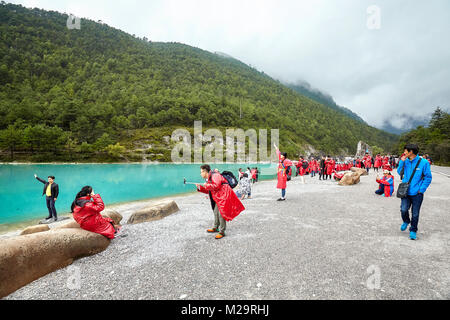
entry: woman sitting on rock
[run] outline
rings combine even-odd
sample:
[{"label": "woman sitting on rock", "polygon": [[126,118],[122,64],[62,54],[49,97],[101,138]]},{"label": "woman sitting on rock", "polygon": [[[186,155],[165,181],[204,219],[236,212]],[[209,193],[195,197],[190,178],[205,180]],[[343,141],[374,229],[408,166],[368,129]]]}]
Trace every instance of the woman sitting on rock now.
[{"label": "woman sitting on rock", "polygon": [[116,233],[120,230],[120,227],[116,226],[111,218],[102,216],[100,213],[105,207],[102,199],[99,194],[95,194],[91,186],[85,186],[77,195],[71,206],[71,211],[76,222],[79,224],[82,229],[100,234],[110,239],[114,238]]}]

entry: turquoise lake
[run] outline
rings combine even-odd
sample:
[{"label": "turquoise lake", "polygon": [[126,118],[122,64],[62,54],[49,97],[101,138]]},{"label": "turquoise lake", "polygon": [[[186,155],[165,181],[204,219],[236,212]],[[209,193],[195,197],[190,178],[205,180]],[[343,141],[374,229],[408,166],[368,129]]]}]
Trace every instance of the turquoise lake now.
[{"label": "turquoise lake", "polygon": [[[95,192],[100,194],[106,205],[186,193],[195,191],[195,186],[183,184],[183,180],[202,183],[199,164],[59,164],[1,164],[0,169],[0,226],[38,219],[42,219],[48,215],[45,198],[42,194],[44,185],[34,178],[34,174],[46,181],[49,175],[55,176],[55,181],[59,186],[60,193],[56,203],[56,208],[58,215],[69,214],[70,206],[76,194],[83,186],[88,185],[92,186]],[[237,178],[238,168],[256,167],[260,168],[263,175],[259,179],[271,179],[275,177],[275,164],[214,164],[211,168],[217,168],[221,171],[227,170],[233,172]]]}]

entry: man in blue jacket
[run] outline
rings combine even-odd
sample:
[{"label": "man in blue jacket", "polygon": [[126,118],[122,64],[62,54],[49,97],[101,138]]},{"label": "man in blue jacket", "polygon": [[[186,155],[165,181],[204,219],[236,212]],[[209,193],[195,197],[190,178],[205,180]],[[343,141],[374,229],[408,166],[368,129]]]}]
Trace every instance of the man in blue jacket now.
[{"label": "man in blue jacket", "polygon": [[[419,218],[420,208],[423,201],[423,197],[432,180],[432,176],[429,162],[418,155],[418,146],[413,144],[407,144],[404,148],[404,153],[400,159],[397,171],[401,177],[403,173],[402,182],[408,182],[418,162],[419,162],[418,166],[409,187],[407,197],[401,199],[401,214],[403,222],[401,227],[401,231],[405,231],[410,223],[410,239],[414,240],[418,237],[416,236]],[[412,216],[410,220],[409,210],[412,206]]]}]

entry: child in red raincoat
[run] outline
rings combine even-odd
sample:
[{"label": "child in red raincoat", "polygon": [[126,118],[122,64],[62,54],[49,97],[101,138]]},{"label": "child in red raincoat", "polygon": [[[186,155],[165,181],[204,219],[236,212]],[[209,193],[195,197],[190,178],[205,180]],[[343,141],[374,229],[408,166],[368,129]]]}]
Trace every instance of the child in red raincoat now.
[{"label": "child in red raincoat", "polygon": [[108,217],[103,217],[100,213],[105,207],[102,199],[99,194],[95,194],[91,186],[85,186],[77,195],[72,205],[71,210],[73,214],[73,217],[82,229],[100,234],[110,239],[114,238],[117,231],[114,224],[114,221]]},{"label": "child in red raincoat", "polygon": [[220,239],[225,236],[226,222],[232,220],[242,212],[245,208],[233,190],[229,185],[227,180],[217,171],[211,171],[210,165],[202,165],[200,173],[203,178],[208,181],[204,185],[196,184],[197,190],[198,191],[209,195],[212,208],[214,212],[215,220],[214,227],[207,230],[207,232],[212,233],[218,232],[215,239]]}]

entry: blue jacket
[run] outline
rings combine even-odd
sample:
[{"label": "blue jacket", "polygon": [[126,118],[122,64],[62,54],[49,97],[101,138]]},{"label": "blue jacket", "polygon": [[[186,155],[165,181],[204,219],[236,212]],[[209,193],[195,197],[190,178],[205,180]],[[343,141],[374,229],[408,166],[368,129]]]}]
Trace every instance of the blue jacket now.
[{"label": "blue jacket", "polygon": [[404,174],[402,182],[408,182],[415,167],[420,158],[422,159],[411,182],[410,186],[408,190],[408,195],[415,195],[419,193],[425,193],[432,180],[432,176],[429,162],[425,159],[418,156],[416,156],[412,162],[408,157],[404,162],[400,160],[399,165],[396,172],[400,175],[403,168],[404,168]]}]

